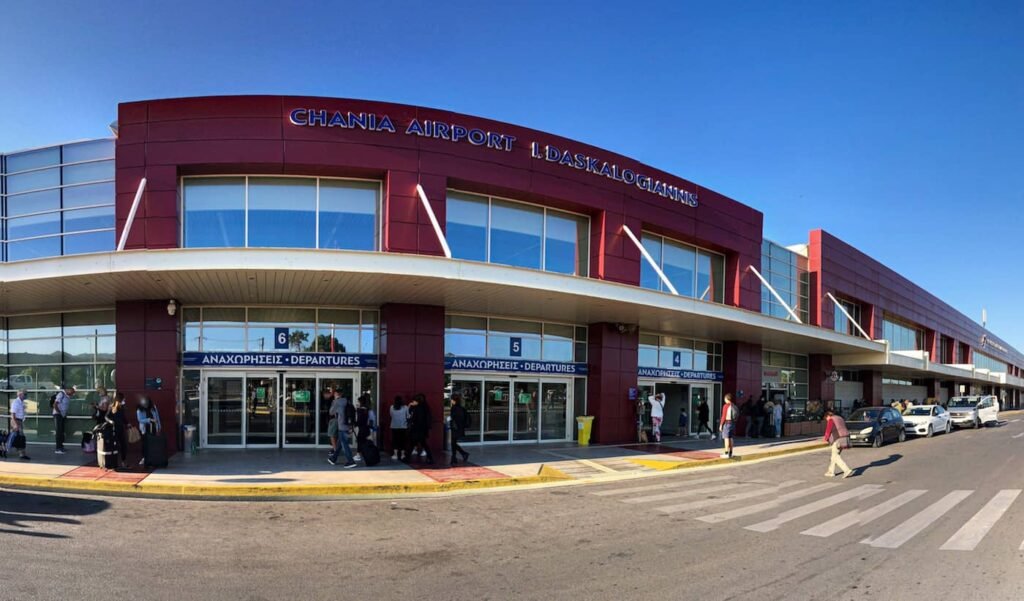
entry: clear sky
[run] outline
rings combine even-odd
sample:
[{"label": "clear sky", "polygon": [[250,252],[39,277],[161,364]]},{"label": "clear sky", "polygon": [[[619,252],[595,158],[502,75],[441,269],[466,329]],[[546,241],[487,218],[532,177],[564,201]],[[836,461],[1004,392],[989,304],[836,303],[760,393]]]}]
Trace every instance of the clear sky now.
[{"label": "clear sky", "polygon": [[697,2],[479,2],[286,2],[282,1],[66,2],[0,0],[0,46],[4,58],[0,91],[0,151],[105,135],[120,101],[190,95],[276,93],[368,98],[438,107],[525,125],[613,150],[697,182],[765,212],[765,237],[787,244],[805,242],[809,229],[825,228],[927,288],[977,321],[986,306],[992,331],[1024,350],[1024,248],[1018,212],[1024,204],[1024,7],[1021,1]]}]

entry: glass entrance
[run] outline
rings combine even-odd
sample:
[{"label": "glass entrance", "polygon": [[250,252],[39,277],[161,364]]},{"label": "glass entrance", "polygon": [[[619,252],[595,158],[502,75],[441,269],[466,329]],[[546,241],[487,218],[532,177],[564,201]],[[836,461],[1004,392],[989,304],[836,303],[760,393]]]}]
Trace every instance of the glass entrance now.
[{"label": "glass entrance", "polygon": [[539,422],[539,405],[538,401],[539,387],[539,382],[530,382],[514,381],[513,414],[513,440],[534,440],[538,438],[537,429]]},{"label": "glass entrance", "polygon": [[541,440],[563,440],[571,436],[567,430],[568,422],[569,392],[568,383],[562,382],[544,382],[541,386],[540,412],[541,418]]},{"label": "glass entrance", "polygon": [[450,393],[460,395],[471,420],[463,442],[530,442],[564,440],[571,439],[573,431],[569,429],[570,413],[573,409],[573,388],[571,380],[523,379],[508,376],[480,379],[469,376],[452,376],[450,380]]},{"label": "glass entrance", "polygon": [[205,435],[206,444],[213,445],[237,446],[242,444],[243,428],[243,400],[244,378],[241,374],[235,375],[226,374],[207,377],[201,398],[205,397],[206,401],[205,421],[206,421]]},{"label": "glass entrance", "polygon": [[500,441],[505,442],[509,441],[509,403],[510,383],[508,379],[503,380],[489,380],[484,382],[484,407],[483,442]]},{"label": "glass entrance", "polygon": [[690,416],[691,414],[690,429],[691,433],[699,434],[698,430],[700,426],[700,419],[695,419],[699,414],[701,403],[708,403],[708,414],[709,418],[708,425],[713,432],[717,432],[717,421],[715,412],[711,406],[709,390],[707,386],[702,386],[692,385],[690,392]]},{"label": "glass entrance", "polygon": [[285,375],[283,414],[283,446],[311,446],[316,444],[317,422],[317,408],[319,400],[318,390],[315,377],[300,376],[289,376]]},{"label": "glass entrance", "polygon": [[246,374],[246,446],[278,446],[278,374]]},{"label": "glass entrance", "polygon": [[467,412],[469,421],[464,440],[468,442],[480,442],[482,431],[482,395],[481,382],[477,380],[452,379],[451,384],[451,394],[460,394],[463,405]]},{"label": "glass entrance", "polygon": [[335,391],[340,392],[341,397],[353,402],[356,397],[355,377],[336,374],[318,374],[319,384],[317,388],[321,393],[321,402],[318,410],[319,418],[319,433],[317,438],[321,446],[328,446],[330,442],[327,432],[331,417],[329,413]]}]

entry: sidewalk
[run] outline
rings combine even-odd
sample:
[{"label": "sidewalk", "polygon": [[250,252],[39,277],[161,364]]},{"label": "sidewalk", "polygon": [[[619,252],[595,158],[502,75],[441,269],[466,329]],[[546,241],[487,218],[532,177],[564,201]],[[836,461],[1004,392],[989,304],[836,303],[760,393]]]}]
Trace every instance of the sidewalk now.
[{"label": "sidewalk", "polygon": [[29,445],[32,461],[20,461],[15,455],[0,461],[0,486],[150,496],[240,498],[267,497],[316,497],[446,493],[497,487],[579,483],[637,477],[664,471],[734,463],[823,448],[819,438],[795,437],[779,439],[737,439],[734,459],[720,459],[720,440],[666,437],[661,444],[578,447],[570,443],[468,447],[471,463],[449,468],[446,453],[436,453],[437,464],[430,466],[414,460],[411,466],[383,457],[380,465],[347,470],[326,463],[326,450],[205,450],[196,455],[178,454],[172,456],[168,468],[149,472],[138,467],[126,472],[105,471],[96,467],[95,459],[75,449],[63,456],[54,455],[49,447]]}]

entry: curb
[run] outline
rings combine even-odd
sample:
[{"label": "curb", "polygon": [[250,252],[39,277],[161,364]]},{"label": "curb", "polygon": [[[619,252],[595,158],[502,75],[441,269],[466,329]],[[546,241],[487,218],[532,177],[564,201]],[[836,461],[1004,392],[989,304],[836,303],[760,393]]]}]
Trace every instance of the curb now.
[{"label": "curb", "polygon": [[630,459],[632,462],[647,466],[660,471],[672,471],[726,465],[742,462],[748,462],[825,449],[830,446],[822,442],[815,444],[795,448],[761,452],[727,458],[721,458],[680,462],[652,459]]},{"label": "curb", "polygon": [[431,494],[565,482],[574,479],[555,468],[543,464],[536,475],[530,476],[427,483],[389,484],[302,484],[267,486],[237,485],[210,485],[143,483],[137,484],[99,481],[67,480],[52,477],[0,475],[0,487],[23,489],[89,493],[103,493],[123,496],[210,499],[219,499],[293,498],[368,496],[388,496],[412,494]]}]

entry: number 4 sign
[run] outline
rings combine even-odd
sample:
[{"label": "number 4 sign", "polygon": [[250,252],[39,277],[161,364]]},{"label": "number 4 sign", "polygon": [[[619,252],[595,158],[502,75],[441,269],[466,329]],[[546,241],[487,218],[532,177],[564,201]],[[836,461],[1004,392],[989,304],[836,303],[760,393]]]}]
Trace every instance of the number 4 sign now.
[{"label": "number 4 sign", "polygon": [[289,328],[275,328],[274,333],[274,348],[278,350],[287,350],[289,347]]}]

